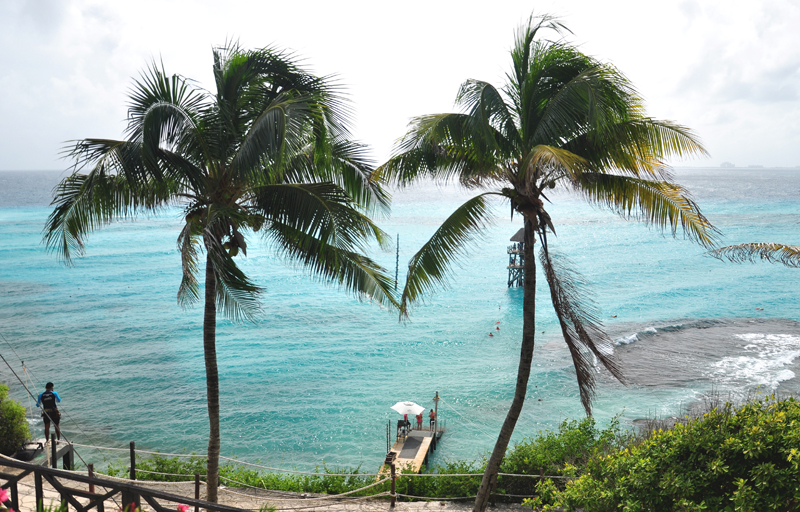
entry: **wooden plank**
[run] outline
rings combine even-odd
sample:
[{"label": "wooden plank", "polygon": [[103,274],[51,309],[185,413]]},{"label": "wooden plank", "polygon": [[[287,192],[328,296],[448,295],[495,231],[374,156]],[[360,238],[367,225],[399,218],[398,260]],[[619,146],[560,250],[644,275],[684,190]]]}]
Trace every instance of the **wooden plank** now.
[{"label": "wooden plank", "polygon": [[413,458],[398,458],[395,465],[404,470],[411,470],[416,473],[420,471],[429,449],[433,437],[423,437],[420,446]]}]

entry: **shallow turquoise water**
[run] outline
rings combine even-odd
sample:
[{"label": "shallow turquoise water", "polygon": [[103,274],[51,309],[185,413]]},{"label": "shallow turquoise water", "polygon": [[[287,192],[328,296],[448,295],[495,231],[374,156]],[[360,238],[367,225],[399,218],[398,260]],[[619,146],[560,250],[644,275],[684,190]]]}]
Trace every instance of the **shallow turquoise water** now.
[{"label": "shallow turquoise water", "polygon": [[[392,313],[355,299],[275,257],[270,249],[254,242],[242,266],[266,289],[259,323],[238,325],[220,319],[217,338],[222,397],[223,454],[283,467],[308,469],[323,463],[373,470],[384,455],[386,421],[398,419],[388,406],[407,398],[429,407],[435,390],[441,394],[440,413],[449,431],[436,456],[442,458],[476,458],[491,448],[513,393],[521,328],[522,290],[506,288],[507,244],[521,224],[508,219],[506,206],[498,205],[496,222],[455,271],[449,288],[430,296],[405,325]],[[184,311],[175,303],[181,268],[175,244],[179,228],[179,212],[113,224],[91,235],[86,256],[67,269],[40,245],[41,231],[49,211],[45,201],[59,173],[0,173],[0,335],[0,351],[19,372],[23,359],[39,391],[51,379],[64,400],[64,430],[75,442],[124,448],[131,439],[142,449],[205,451],[207,431],[200,307]],[[670,415],[712,388],[742,394],[752,389],[796,391],[800,338],[799,271],[775,265],[732,265],[703,256],[704,249],[681,238],[675,239],[587,205],[572,196],[557,195],[550,209],[559,234],[552,245],[568,255],[588,280],[632,385],[625,387],[601,375],[594,413],[602,422],[619,413],[628,421],[652,413]],[[679,170],[678,175],[725,237],[723,242],[772,241],[800,244],[800,172],[793,170],[704,170]],[[544,289],[539,287],[537,328],[540,333],[528,399],[515,434],[518,439],[583,414],[571,365]],[[430,186],[396,194],[392,217],[379,222],[389,234],[399,234],[401,267],[454,208],[468,197],[458,191]],[[23,389],[3,365],[0,379],[11,386],[13,396],[27,405]],[[391,251],[372,254],[393,271],[396,255]]]}]

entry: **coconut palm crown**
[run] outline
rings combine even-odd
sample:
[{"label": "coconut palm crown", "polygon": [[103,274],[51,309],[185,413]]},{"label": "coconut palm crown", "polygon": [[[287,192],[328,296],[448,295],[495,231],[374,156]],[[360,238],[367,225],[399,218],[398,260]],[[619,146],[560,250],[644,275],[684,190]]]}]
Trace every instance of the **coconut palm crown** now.
[{"label": "coconut palm crown", "polygon": [[[398,306],[391,292],[393,281],[382,268],[362,253],[372,240],[385,246],[390,239],[366,215],[388,209],[388,197],[377,182],[363,146],[350,141],[348,104],[330,77],[319,78],[303,70],[291,55],[272,47],[248,52],[233,42],[213,51],[213,75],[216,89],[213,93],[178,75],[169,75],[155,62],[134,83],[130,93],[127,129],[124,140],[84,139],[69,147],[66,154],[76,162],[73,172],[56,187],[52,211],[44,231],[44,243],[69,265],[73,256],[83,254],[86,235],[112,221],[175,206],[183,208],[182,229],[177,240],[183,271],[177,295],[178,302],[185,307],[204,300],[203,332],[210,427],[208,454],[208,499],[216,502],[220,448],[219,395],[215,334],[217,309],[233,321],[257,318],[261,290],[235,262],[247,253],[247,239],[259,236],[282,255],[308,269],[311,274],[336,283],[359,296],[387,306]],[[199,284],[199,273],[204,270],[204,291]]]},{"label": "coconut palm crown", "polygon": [[[703,146],[689,129],[680,125],[647,117],[643,102],[630,82],[615,67],[586,55],[559,37],[568,30],[553,16],[533,16],[518,30],[511,53],[512,68],[502,89],[480,80],[466,80],[461,86],[455,101],[461,112],[414,117],[406,134],[397,144],[390,160],[378,169],[384,178],[402,187],[422,178],[438,181],[458,180],[462,185],[482,191],[458,208],[411,259],[400,306],[404,314],[428,292],[446,283],[453,262],[464,256],[470,242],[486,228],[490,214],[488,200],[493,195],[509,202],[512,216],[519,213],[524,219],[524,264],[523,335],[515,395],[488,464],[474,510],[482,512],[525,399],[534,346],[536,266],[532,247],[538,239],[543,270],[565,342],[571,353],[583,406],[589,415],[594,392],[595,358],[618,379],[623,379],[595,309],[585,294],[581,278],[565,258],[550,249],[548,238],[556,234],[556,224],[546,209],[549,190],[560,187],[578,193],[589,202],[678,235],[678,231],[705,246],[711,246],[717,233],[684,188],[674,182],[666,157],[705,154]],[[559,36],[555,41],[541,37],[545,29]]]}]

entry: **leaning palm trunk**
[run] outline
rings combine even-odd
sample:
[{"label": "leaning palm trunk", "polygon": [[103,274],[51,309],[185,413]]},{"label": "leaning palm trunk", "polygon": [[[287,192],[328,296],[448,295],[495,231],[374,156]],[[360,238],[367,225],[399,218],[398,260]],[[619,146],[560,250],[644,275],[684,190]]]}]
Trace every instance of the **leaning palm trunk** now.
[{"label": "leaning palm trunk", "polygon": [[524,261],[523,333],[515,391],[513,399],[484,473],[477,495],[473,511],[481,512],[485,509],[492,490],[496,486],[499,470],[525,401],[534,352],[535,332],[535,304],[536,282],[536,267],[533,249],[536,237],[534,223],[526,219],[524,230],[524,245],[523,249]]},{"label": "leaning palm trunk", "polygon": [[[217,94],[198,88],[179,75],[168,75],[154,63],[132,87],[126,140],[86,139],[77,142],[69,154],[75,158],[75,171],[58,185],[44,237],[46,244],[69,264],[73,253],[82,254],[88,233],[114,220],[160,210],[171,205],[185,208],[178,243],[183,271],[177,301],[184,308],[204,300],[203,341],[206,371],[209,426],[207,481],[209,501],[217,501],[220,449],[219,379],[215,343],[217,312],[236,322],[253,320],[262,314],[259,301],[262,291],[240,268],[236,259],[247,256],[248,238],[261,237],[282,256],[301,264],[313,275],[338,284],[357,295],[387,306],[398,306],[391,290],[392,281],[384,269],[361,253],[373,240],[385,248],[389,238],[366,215],[372,211],[388,210],[388,197],[382,190],[361,145],[349,140],[348,109],[336,86],[299,68],[285,53],[269,48],[246,52],[234,44],[214,50],[214,72]],[[204,298],[198,281],[203,250],[206,254]]]},{"label": "leaning palm trunk", "polygon": [[204,354],[206,371],[207,393],[207,402],[209,421],[209,438],[207,454],[207,473],[206,477],[207,501],[216,503],[218,498],[217,493],[219,477],[220,435],[219,377],[218,372],[215,341],[216,321],[216,278],[213,271],[213,266],[209,255],[206,260],[204,321],[203,326]]},{"label": "leaning palm trunk", "polygon": [[703,245],[712,246],[715,230],[683,188],[673,182],[670,168],[664,163],[666,157],[706,153],[690,129],[671,122],[647,118],[642,101],[629,81],[613,67],[584,54],[563,40],[555,41],[537,38],[538,30],[549,29],[564,35],[565,27],[551,16],[532,17],[518,32],[512,54],[513,68],[503,89],[479,80],[464,81],[455,100],[463,111],[414,117],[407,133],[396,146],[393,157],[381,168],[382,174],[403,187],[422,177],[439,181],[457,180],[467,187],[483,189],[483,193],[460,206],[412,258],[400,306],[405,313],[429,291],[446,282],[452,261],[457,261],[487,224],[489,195],[499,196],[510,203],[512,215],[517,212],[525,218],[523,336],[514,398],[487,465],[475,505],[475,512],[483,512],[525,400],[534,347],[536,267],[532,250],[536,236],[543,242],[542,265],[559,325],[573,361],[581,401],[587,414],[591,414],[597,362],[620,381],[624,380],[604,332],[599,312],[584,290],[584,281],[566,258],[547,248],[548,233],[555,238],[556,227],[545,207],[551,189],[558,187],[580,193],[588,202],[611,209],[626,218],[636,218],[676,234],[679,229]]}]

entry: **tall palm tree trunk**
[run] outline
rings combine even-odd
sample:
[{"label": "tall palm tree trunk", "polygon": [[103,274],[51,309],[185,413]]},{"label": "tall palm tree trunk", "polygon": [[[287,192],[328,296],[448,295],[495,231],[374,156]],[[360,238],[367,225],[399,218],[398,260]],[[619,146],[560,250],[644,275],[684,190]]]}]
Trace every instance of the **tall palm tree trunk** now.
[{"label": "tall palm tree trunk", "polygon": [[203,331],[204,353],[206,373],[208,412],[210,429],[209,434],[207,472],[207,500],[216,503],[219,477],[220,433],[219,378],[218,373],[215,340],[216,326],[216,281],[210,256],[207,255],[205,283],[205,301]]},{"label": "tall palm tree trunk", "polygon": [[523,309],[523,334],[516,386],[514,397],[485,470],[476,499],[473,512],[484,512],[486,508],[491,491],[497,480],[498,472],[523,406],[526,395],[534,350],[535,324],[535,302],[536,268],[533,249],[535,242],[535,225],[526,218],[524,228],[524,286]]}]

